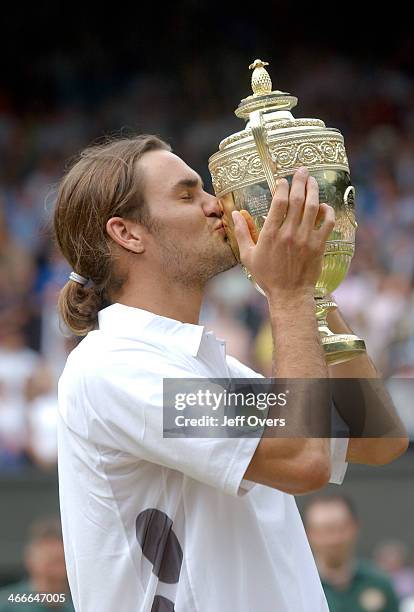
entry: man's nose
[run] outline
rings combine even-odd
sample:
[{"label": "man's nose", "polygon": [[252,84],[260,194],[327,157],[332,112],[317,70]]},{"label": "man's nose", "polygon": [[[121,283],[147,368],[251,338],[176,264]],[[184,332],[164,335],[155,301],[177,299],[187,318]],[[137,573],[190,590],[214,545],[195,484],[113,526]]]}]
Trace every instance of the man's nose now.
[{"label": "man's nose", "polygon": [[210,194],[206,193],[204,201],[202,206],[204,214],[208,217],[216,217],[221,218],[223,214],[223,210],[221,205],[218,199],[214,196]]}]

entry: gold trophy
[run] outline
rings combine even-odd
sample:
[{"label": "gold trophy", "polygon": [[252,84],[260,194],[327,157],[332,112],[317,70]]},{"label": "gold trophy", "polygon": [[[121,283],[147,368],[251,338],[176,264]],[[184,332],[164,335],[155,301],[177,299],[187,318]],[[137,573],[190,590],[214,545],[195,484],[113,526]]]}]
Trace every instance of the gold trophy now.
[{"label": "gold trophy", "polygon": [[[219,150],[209,158],[209,167],[215,192],[220,201],[224,214],[223,220],[229,242],[238,262],[240,258],[231,214],[232,210],[247,210],[253,219],[256,229],[260,232],[269,209],[278,178],[285,177],[290,181],[295,170],[302,166],[306,166],[319,184],[320,202],[326,202],[334,208],[336,216],[335,226],[326,244],[322,271],[315,287],[315,308],[321,340],[328,364],[336,364],[350,360],[365,351],[365,342],[353,334],[335,334],[328,328],[326,317],[329,310],[337,306],[328,295],[337,288],[346,275],[355,249],[355,234],[357,226],[355,215],[355,190],[351,183],[348,163],[343,137],[337,129],[327,128],[322,120],[305,118],[295,119],[290,110],[297,105],[297,98],[279,90],[272,91],[272,82],[265,67],[268,63],[257,59],[251,65],[253,94],[241,101],[235,112],[236,116],[247,121],[245,129],[226,138],[219,144]],[[263,293],[247,270],[243,267],[246,274],[259,291]]]}]

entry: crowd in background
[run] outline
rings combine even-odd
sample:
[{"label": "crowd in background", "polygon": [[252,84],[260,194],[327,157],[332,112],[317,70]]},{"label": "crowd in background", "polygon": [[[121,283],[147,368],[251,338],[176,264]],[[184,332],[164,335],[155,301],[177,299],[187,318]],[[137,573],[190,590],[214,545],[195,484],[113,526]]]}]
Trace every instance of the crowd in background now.
[{"label": "crowd in background", "polygon": [[[61,332],[56,311],[56,298],[70,271],[54,244],[51,229],[55,189],[69,159],[85,146],[106,134],[156,133],[172,143],[174,150],[202,175],[207,185],[211,184],[207,166],[208,157],[217,150],[220,139],[242,128],[242,123],[231,113],[241,98],[250,94],[249,73],[243,57],[226,55],[222,66],[206,72],[206,65],[194,59],[175,74],[149,71],[132,74],[119,88],[105,88],[83,100],[84,85],[68,78],[71,66],[56,57],[52,71],[59,94],[51,107],[17,112],[5,94],[0,99],[0,345],[0,469],[15,469],[33,462],[41,467],[56,464],[55,420],[56,385],[66,357],[77,341]],[[292,57],[269,67],[275,87],[294,93],[300,100],[294,115],[323,118],[328,126],[338,127],[344,135],[357,197],[357,249],[349,274],[335,294],[342,311],[356,333],[366,340],[368,350],[385,377],[411,378],[414,370],[414,80],[391,62],[376,66],[322,53],[309,56],[296,50]],[[227,340],[228,352],[266,374],[270,374],[271,342],[265,302],[237,268],[217,277],[209,286],[201,320]],[[412,388],[396,384],[409,430],[414,433],[414,423],[406,404]]]}]

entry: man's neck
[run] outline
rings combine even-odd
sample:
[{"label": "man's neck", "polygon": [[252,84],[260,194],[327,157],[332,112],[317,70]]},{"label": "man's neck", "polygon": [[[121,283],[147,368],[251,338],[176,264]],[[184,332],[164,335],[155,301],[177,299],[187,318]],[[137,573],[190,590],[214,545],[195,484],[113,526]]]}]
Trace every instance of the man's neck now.
[{"label": "man's neck", "polygon": [[200,312],[204,291],[200,288],[187,287],[176,283],[171,284],[160,281],[158,282],[149,282],[146,287],[142,284],[139,288],[131,286],[124,289],[113,301],[129,306],[144,309],[157,315],[166,317],[180,321],[184,323],[198,324]]},{"label": "man's neck", "polygon": [[333,566],[327,563],[321,558],[316,559],[318,570],[322,580],[328,583],[335,588],[344,589],[348,587],[352,580],[355,570],[355,559],[351,557],[342,562],[341,564]]}]

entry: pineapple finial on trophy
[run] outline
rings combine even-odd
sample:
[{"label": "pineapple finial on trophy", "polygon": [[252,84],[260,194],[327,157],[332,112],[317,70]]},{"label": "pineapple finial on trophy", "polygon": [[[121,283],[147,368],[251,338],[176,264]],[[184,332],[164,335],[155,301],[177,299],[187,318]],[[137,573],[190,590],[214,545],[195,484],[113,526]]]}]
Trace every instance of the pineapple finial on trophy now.
[{"label": "pineapple finial on trophy", "polygon": [[270,94],[272,91],[272,82],[268,72],[264,67],[265,66],[269,65],[268,62],[264,62],[260,59],[256,59],[249,67],[253,72],[251,82],[253,92],[253,96],[257,96]]}]

